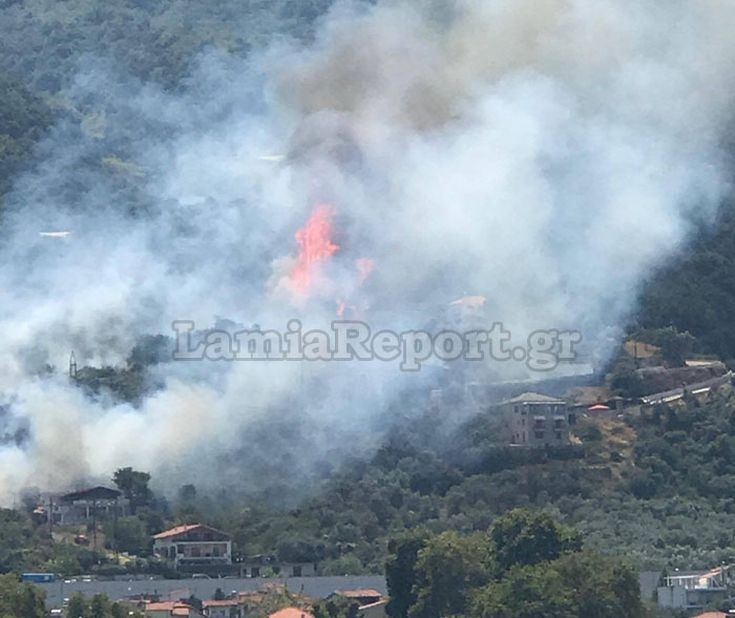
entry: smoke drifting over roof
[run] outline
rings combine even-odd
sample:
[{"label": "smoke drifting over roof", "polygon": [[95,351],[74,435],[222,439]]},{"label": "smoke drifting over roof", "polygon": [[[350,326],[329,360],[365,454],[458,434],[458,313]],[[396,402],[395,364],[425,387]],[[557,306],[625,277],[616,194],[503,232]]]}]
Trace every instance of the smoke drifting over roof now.
[{"label": "smoke drifting over roof", "polygon": [[[522,338],[536,328],[577,328],[591,341],[605,328],[622,322],[644,277],[682,245],[690,220],[712,217],[727,188],[723,145],[732,110],[735,6],[727,1],[633,3],[622,0],[469,0],[416,2],[337,3],[308,47],[281,42],[246,60],[211,52],[200,57],[185,88],[175,94],[126,78],[105,64],[84,65],[66,93],[80,117],[60,122],[42,146],[38,166],[15,183],[3,225],[0,270],[0,390],[14,420],[28,427],[28,439],[0,444],[0,502],[24,486],[59,487],[78,477],[108,477],[117,466],[134,465],[169,483],[220,481],[252,485],[281,482],[242,463],[290,455],[299,472],[340,457],[334,446],[365,436],[403,389],[395,370],[381,364],[167,363],[155,369],[165,386],[136,406],[89,399],[60,372],[43,374],[46,363],[63,369],[73,348],[83,365],[123,362],[141,333],[169,333],[172,320],[191,319],[204,328],[220,316],[279,329],[293,316],[317,326],[333,319],[340,296],[360,296],[365,319],[390,316],[392,329],[417,328],[433,317],[429,311],[467,293],[486,296],[488,314]],[[298,253],[294,235],[321,202],[332,205],[337,251],[323,263],[324,276],[307,302],[290,297],[284,284]],[[263,426],[282,423],[277,444],[261,440]],[[354,264],[367,257],[374,266],[363,284]],[[69,230],[64,239],[39,236],[46,230]]]}]

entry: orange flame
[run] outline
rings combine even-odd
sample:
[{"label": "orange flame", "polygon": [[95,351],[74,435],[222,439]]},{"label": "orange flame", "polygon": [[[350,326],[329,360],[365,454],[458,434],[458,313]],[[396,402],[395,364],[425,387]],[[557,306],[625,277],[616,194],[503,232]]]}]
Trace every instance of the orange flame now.
[{"label": "orange flame", "polygon": [[296,262],[290,274],[293,290],[298,295],[304,295],[308,293],[314,274],[320,263],[336,252],[340,247],[331,241],[333,209],[329,205],[323,204],[316,204],[306,224],[296,232],[295,237],[298,247],[298,254]]}]

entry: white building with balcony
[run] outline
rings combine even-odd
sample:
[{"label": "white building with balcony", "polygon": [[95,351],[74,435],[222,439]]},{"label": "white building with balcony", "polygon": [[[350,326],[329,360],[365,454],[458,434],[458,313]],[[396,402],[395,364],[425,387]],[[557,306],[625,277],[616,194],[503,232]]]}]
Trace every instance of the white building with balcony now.
[{"label": "white building with balcony", "polygon": [[188,524],[175,527],[160,533],[154,536],[154,554],[172,563],[175,568],[185,568],[189,570],[196,567],[211,567],[232,565],[232,546],[230,537],[226,533],[201,524]]}]

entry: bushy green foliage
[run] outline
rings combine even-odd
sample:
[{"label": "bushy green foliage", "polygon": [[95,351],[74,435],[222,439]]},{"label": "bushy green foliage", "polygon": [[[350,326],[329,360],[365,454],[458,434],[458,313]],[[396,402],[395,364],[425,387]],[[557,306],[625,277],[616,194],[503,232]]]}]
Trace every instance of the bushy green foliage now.
[{"label": "bushy green foliage", "polygon": [[409,618],[439,618],[443,616],[462,615],[466,613],[472,591],[489,579],[490,565],[490,547],[484,534],[461,535],[453,531],[447,531],[428,539],[423,547],[418,551],[415,569],[416,577],[413,585],[416,595],[416,600],[408,611]]},{"label": "bushy green foliage", "polygon": [[52,119],[49,109],[39,96],[35,94],[20,82],[5,75],[0,72],[0,207],[2,203],[2,196],[9,188],[14,177],[21,171],[31,155],[34,145],[43,134]]},{"label": "bushy green foliage", "polygon": [[360,614],[358,610],[360,605],[346,598],[331,598],[320,601],[315,604],[311,612],[316,618],[359,618]]},{"label": "bushy green foliage", "polygon": [[[340,575],[382,571],[389,553],[388,571],[413,572],[426,537],[454,530],[464,537],[495,525],[505,538],[520,538],[511,529],[521,524],[507,512],[518,507],[539,507],[581,530],[587,547],[605,553],[625,553],[639,568],[703,568],[735,559],[735,501],[731,489],[735,449],[735,403],[725,394],[700,405],[694,400],[678,408],[658,408],[619,424],[618,429],[638,433],[632,451],[614,458],[596,420],[586,418],[579,432],[588,441],[581,448],[583,457],[570,459],[539,451],[543,457],[506,462],[505,468],[487,467],[476,454],[492,449],[491,436],[478,438],[476,419],[457,428],[435,427],[449,439],[433,445],[428,438],[397,432],[370,461],[350,461],[294,510],[271,509],[260,500],[205,489],[183,488],[172,512],[149,495],[147,475],[123,469],[118,478],[127,492],[150,502],[133,517],[119,519],[119,549],[145,556],[150,548],[150,535],[178,522],[200,521],[232,533],[236,555],[270,554],[288,562],[317,561],[324,574]],[[49,544],[46,526],[33,526],[29,518],[15,511],[0,512],[7,525],[0,527],[0,562],[6,570],[51,570],[67,574],[105,568],[105,558],[71,544]],[[566,551],[578,548],[578,538],[561,539],[555,523],[547,516],[522,525],[536,545],[496,545],[496,561],[503,569],[555,558],[561,540]],[[403,617],[416,600],[410,587],[392,589],[393,615]],[[112,549],[111,521],[104,523],[108,549]],[[159,567],[149,560],[134,569]],[[471,442],[474,449],[457,448]]]},{"label": "bushy green foliage", "polygon": [[163,3],[144,0],[128,0],[117,2],[70,0],[63,2],[41,0],[36,2],[20,1],[0,1],[0,68],[13,74],[23,76],[39,91],[57,92],[81,68],[93,58],[104,57],[141,79],[156,81],[173,89],[187,73],[190,64],[198,52],[210,48],[241,54],[262,46],[276,35],[308,37],[315,21],[330,5],[333,0],[294,0],[197,2],[193,0],[178,0]]},{"label": "bushy green foliage", "polygon": [[574,552],[553,561],[530,566],[514,566],[498,580],[490,582],[475,593],[470,615],[479,618],[534,618],[541,616],[552,618],[579,618],[593,616],[597,618],[640,618],[646,615],[640,596],[637,574],[617,560],[588,552]]},{"label": "bushy green foliage", "polygon": [[[645,614],[635,571],[619,560],[581,549],[577,532],[557,523],[546,513],[518,508],[497,521],[489,531],[463,536],[451,531],[423,539],[414,563],[408,570],[386,569],[389,590],[410,590],[412,598],[403,595],[403,602],[387,607],[391,618],[436,618],[440,616],[467,616],[471,618],[534,618],[547,615],[552,618],[642,618]],[[413,552],[409,541],[404,540],[392,546],[389,564],[405,562],[406,551]],[[410,603],[407,608],[403,606],[408,599]]]},{"label": "bushy green foliage", "polygon": [[552,517],[544,513],[536,513],[522,509],[515,509],[496,520],[491,530],[492,548],[496,566],[505,572],[515,565],[526,566],[557,559],[564,553],[580,550],[582,544],[579,535],[560,526]]},{"label": "bushy green foliage", "polygon": [[0,575],[0,615],[4,618],[44,618],[46,614],[44,604],[45,594],[36,587],[29,584],[20,583],[17,577],[13,575]]},{"label": "bushy green foliage", "polygon": [[674,327],[679,333],[688,332],[696,338],[703,351],[716,354],[725,359],[735,359],[735,330],[732,325],[735,314],[735,205],[728,203],[723,206],[720,218],[714,226],[701,227],[692,245],[663,267],[642,290],[640,309],[635,321],[638,326],[653,328]]},{"label": "bushy green foliage", "polygon": [[409,609],[417,602],[417,594],[413,587],[417,577],[418,552],[426,546],[428,534],[425,530],[415,529],[392,539],[388,545],[388,556],[385,567],[386,576],[390,600],[386,608],[388,614],[393,618],[407,618]]},{"label": "bushy green foliage", "polygon": [[[443,447],[422,450],[417,443],[429,441],[400,434],[400,446],[391,441],[368,463],[350,464],[297,510],[283,512],[253,507],[240,516],[212,514],[218,526],[233,532],[237,548],[245,554],[272,553],[278,546],[302,552],[304,556],[318,555],[329,573],[346,573],[345,564],[357,572],[380,572],[388,548],[388,539],[418,529],[438,534],[451,529],[467,535],[487,528],[515,507],[544,506],[581,530],[589,547],[605,552],[625,552],[640,568],[703,568],[735,559],[735,536],[726,532],[735,526],[735,501],[727,494],[730,465],[731,415],[735,414],[735,404],[726,397],[717,397],[702,407],[693,402],[681,410],[664,413],[662,409],[641,419],[629,418],[638,435],[631,457],[610,451],[596,421],[587,418],[580,426],[580,434],[586,441],[584,458],[558,459],[540,450],[535,460],[506,461],[506,469],[486,468],[474,453],[492,450],[492,444],[476,438],[473,420],[446,440],[456,446],[475,440],[475,450],[464,449],[465,457]],[[406,545],[392,545],[391,554],[400,558],[397,568],[410,571],[421,541],[410,534]],[[411,591],[396,592],[397,615],[403,615]],[[553,535],[553,527],[547,524],[543,532]],[[620,475],[612,475],[611,466],[617,466]]]},{"label": "bushy green foliage", "polygon": [[70,597],[65,614],[67,618],[143,618],[143,613],[123,603],[113,602],[104,594],[96,594],[89,599],[80,593],[76,593]]},{"label": "bushy green foliage", "polygon": [[113,476],[113,481],[118,488],[129,501],[134,512],[138,508],[149,504],[152,499],[152,492],[149,487],[150,473],[135,470],[131,467],[126,467],[116,470]]},{"label": "bushy green foliage", "polygon": [[701,406],[695,399],[686,406],[670,407],[662,405],[635,421],[639,439],[636,446],[636,458],[639,474],[635,479],[640,483],[647,483],[644,497],[683,495],[696,496],[707,499],[722,499],[735,495],[735,409],[729,399],[715,398]]},{"label": "bushy green foliage", "polygon": [[116,521],[106,521],[104,527],[105,535],[108,539],[112,549],[121,552],[127,552],[132,555],[143,556],[150,554],[151,537],[144,521],[139,517],[132,516],[128,517],[120,518]]}]

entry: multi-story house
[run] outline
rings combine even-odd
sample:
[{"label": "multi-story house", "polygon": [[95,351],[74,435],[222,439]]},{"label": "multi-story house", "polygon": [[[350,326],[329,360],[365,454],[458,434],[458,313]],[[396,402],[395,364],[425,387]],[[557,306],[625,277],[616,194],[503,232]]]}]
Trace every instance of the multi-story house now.
[{"label": "multi-story house", "polygon": [[568,415],[566,401],[538,393],[528,392],[503,402],[499,405],[507,429],[509,442],[514,445],[531,446],[538,446],[561,445],[569,442],[569,427],[573,422],[573,415]]},{"label": "multi-story house", "polygon": [[208,567],[227,566],[232,564],[232,548],[230,536],[223,532],[202,524],[190,524],[178,526],[154,535],[154,554],[172,563],[175,568],[185,568],[189,570],[196,567]]}]

